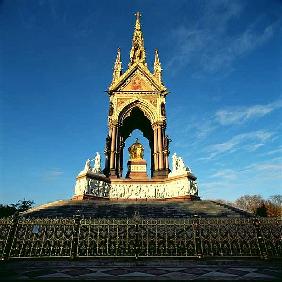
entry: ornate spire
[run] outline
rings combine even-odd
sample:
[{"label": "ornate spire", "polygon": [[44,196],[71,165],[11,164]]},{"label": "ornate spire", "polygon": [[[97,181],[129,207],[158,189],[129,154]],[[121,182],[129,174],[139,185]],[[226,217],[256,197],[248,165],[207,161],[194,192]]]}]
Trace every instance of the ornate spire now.
[{"label": "ornate spire", "polygon": [[140,12],[138,12],[134,15],[136,15],[136,22],[133,37],[132,43],[132,47],[130,53],[130,60],[129,67],[135,63],[137,63],[139,62],[145,65],[146,65],[146,57],[144,45],[144,41],[142,32],[141,28],[140,19],[141,15]]},{"label": "ornate spire", "polygon": [[122,73],[122,66],[121,57],[120,48],[118,48],[116,60],[114,65],[113,74],[113,79],[112,83],[113,83],[118,79],[119,79]]},{"label": "ornate spire", "polygon": [[154,75],[158,80],[160,83],[162,79],[162,71],[161,64],[159,58],[158,51],[156,48],[155,53],[154,69]]}]

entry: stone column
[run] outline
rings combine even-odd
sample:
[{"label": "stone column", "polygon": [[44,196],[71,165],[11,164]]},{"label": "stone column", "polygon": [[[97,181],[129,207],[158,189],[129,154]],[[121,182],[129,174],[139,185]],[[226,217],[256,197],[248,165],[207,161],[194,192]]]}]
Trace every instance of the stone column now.
[{"label": "stone column", "polygon": [[111,146],[110,163],[110,169],[111,171],[115,169],[115,159],[116,143],[116,137],[117,125],[113,125],[113,127],[111,131]]},{"label": "stone column", "polygon": [[123,138],[124,137],[120,136],[119,147],[118,146],[119,150],[118,149],[119,153],[118,152],[119,156],[118,169],[119,177],[122,177],[123,169],[123,155],[124,143]]},{"label": "stone column", "polygon": [[150,171],[151,173],[150,172],[151,177],[153,177],[155,169],[155,165],[154,158],[155,158],[154,151],[154,140],[150,140],[149,143],[150,148],[151,152],[150,156],[151,158],[151,166]]},{"label": "stone column", "polygon": [[169,168],[169,163],[168,156],[168,152],[167,150],[165,157],[165,168],[168,172]]},{"label": "stone column", "polygon": [[110,168],[110,163],[111,147],[111,140],[110,136],[111,134],[111,130],[109,130],[109,134],[106,138],[106,143],[104,151],[105,157],[105,167],[104,172],[107,176],[108,175]]},{"label": "stone column", "polygon": [[164,166],[163,157],[163,144],[162,127],[160,124],[158,127],[158,151],[159,155],[158,153],[159,159],[159,170],[163,170]]},{"label": "stone column", "polygon": [[154,124],[153,126],[154,138],[153,150],[154,160],[154,171],[157,171],[159,167],[158,164],[158,139],[157,128]]},{"label": "stone column", "polygon": [[165,133],[165,126],[163,129],[163,141],[164,157],[164,168],[167,172],[168,175],[169,169],[169,158],[168,160],[169,154],[169,144],[170,140],[168,136]]}]

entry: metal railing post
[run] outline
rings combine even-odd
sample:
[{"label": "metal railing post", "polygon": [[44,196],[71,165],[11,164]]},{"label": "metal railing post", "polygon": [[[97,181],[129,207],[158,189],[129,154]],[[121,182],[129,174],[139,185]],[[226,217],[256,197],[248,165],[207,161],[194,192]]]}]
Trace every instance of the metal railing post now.
[{"label": "metal railing post", "polygon": [[10,230],[8,234],[8,236],[5,247],[4,246],[3,257],[2,261],[3,260],[8,260],[10,255],[12,245],[15,234],[17,227],[19,218],[19,214],[17,211],[12,217],[12,221]]},{"label": "metal railing post", "polygon": [[73,216],[74,220],[74,232],[72,245],[71,250],[71,259],[76,259],[78,256],[78,251],[79,235],[81,219],[81,215],[79,214],[77,214]]},{"label": "metal railing post", "polygon": [[197,214],[196,216],[195,214],[195,224],[194,222],[195,228],[195,244],[196,254],[199,259],[203,258],[202,249],[201,234],[200,219]]},{"label": "metal railing post", "polygon": [[261,227],[260,229],[261,224],[260,220],[257,218],[255,218],[253,222],[253,223],[255,227],[258,244],[258,246],[260,253],[260,255],[262,259],[268,259],[266,248],[264,242],[263,235],[262,237]]},{"label": "metal railing post", "polygon": [[140,227],[139,227],[141,220],[140,221],[140,216],[138,212],[139,211],[135,211],[135,213],[132,219],[133,219],[133,220],[135,224],[135,259],[137,260],[140,254],[140,248],[139,235],[139,231]]}]

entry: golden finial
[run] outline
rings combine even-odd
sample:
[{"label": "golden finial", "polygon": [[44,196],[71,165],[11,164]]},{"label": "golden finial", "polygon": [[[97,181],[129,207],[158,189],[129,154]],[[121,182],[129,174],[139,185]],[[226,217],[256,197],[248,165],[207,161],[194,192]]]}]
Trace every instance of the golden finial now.
[{"label": "golden finial", "polygon": [[141,13],[139,11],[135,13],[136,19],[139,20],[140,20],[141,16]]},{"label": "golden finial", "polygon": [[135,13],[136,19],[135,29],[140,30],[141,28],[140,20],[141,16],[141,14],[142,13],[139,12]]}]

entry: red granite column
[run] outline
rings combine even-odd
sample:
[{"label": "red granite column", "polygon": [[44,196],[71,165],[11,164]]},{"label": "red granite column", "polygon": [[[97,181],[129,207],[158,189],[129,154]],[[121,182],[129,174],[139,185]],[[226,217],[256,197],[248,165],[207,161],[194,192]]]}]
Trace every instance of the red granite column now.
[{"label": "red granite column", "polygon": [[162,131],[162,127],[160,124],[158,127],[158,151],[159,155],[158,153],[159,159],[159,170],[163,170],[164,166],[163,157],[163,148]]},{"label": "red granite column", "polygon": [[123,169],[123,154],[124,144],[123,137],[121,136],[119,137],[118,152],[118,171],[119,177],[122,177]]},{"label": "red granite column", "polygon": [[170,141],[168,137],[165,133],[165,126],[163,129],[163,144],[164,160],[164,168],[167,172],[168,174],[169,168],[169,158],[168,160],[169,154],[169,141]]},{"label": "red granite column", "polygon": [[158,165],[158,140],[157,129],[156,125],[153,125],[154,137],[154,149],[153,147],[154,151],[153,153],[154,155],[154,171],[157,171],[159,166]]},{"label": "red granite column", "polygon": [[111,132],[111,147],[110,164],[110,169],[111,171],[115,169],[115,157],[116,141],[116,136],[117,126],[115,125],[114,124]]}]

